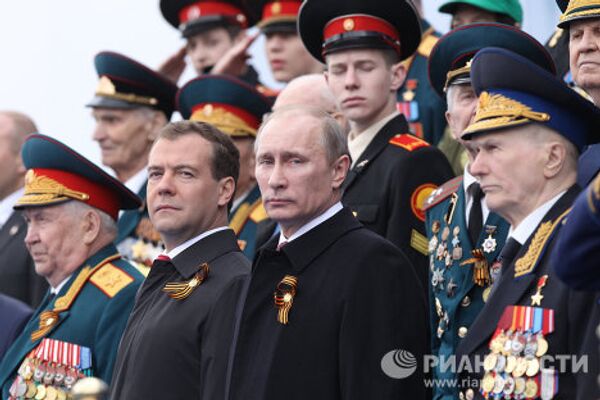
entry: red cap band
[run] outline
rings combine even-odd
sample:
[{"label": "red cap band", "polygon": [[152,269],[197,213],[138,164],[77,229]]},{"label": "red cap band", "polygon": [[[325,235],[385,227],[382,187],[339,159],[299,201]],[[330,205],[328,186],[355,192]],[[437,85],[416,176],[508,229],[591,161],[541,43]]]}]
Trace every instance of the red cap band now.
[{"label": "red cap band", "polygon": [[[259,128],[261,121],[252,114],[245,110],[241,108],[236,107],[229,104],[219,103],[202,103],[195,105],[192,109],[192,116],[198,111],[199,112],[205,111],[204,108],[209,105],[218,110],[220,109],[232,114],[243,120],[247,125],[255,130]],[[214,119],[210,118],[210,113],[207,117],[207,121],[214,121]]]},{"label": "red cap band", "polygon": [[323,32],[325,41],[334,36],[350,32],[374,32],[382,34],[396,41],[400,41],[399,33],[395,27],[383,19],[365,14],[353,14],[349,15],[341,16],[330,21],[325,27]]},{"label": "red cap band", "polygon": [[273,2],[268,2],[263,8],[262,18],[261,22],[265,22],[270,19],[275,18],[287,17],[288,18],[295,18],[298,16],[302,1],[275,1]]},{"label": "red cap band", "polygon": [[229,3],[214,1],[200,1],[183,8],[179,13],[180,24],[184,24],[199,18],[209,16],[220,16],[233,17],[243,28],[247,28],[247,19],[242,10]]}]

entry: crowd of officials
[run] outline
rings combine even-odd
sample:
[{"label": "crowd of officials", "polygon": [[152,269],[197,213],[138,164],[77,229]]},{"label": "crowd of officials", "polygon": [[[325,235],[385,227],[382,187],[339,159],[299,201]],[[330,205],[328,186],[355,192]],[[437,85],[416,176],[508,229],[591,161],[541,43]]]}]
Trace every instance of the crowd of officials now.
[{"label": "crowd of officials", "polygon": [[[544,46],[520,28],[524,17],[518,0],[453,0],[441,2],[439,12],[451,14],[450,31],[442,37],[423,18],[420,0],[160,0],[163,17],[182,34],[185,45],[154,70],[122,54],[104,50],[94,58],[99,84],[88,105],[96,123],[94,133],[105,171],[62,142],[39,132],[29,115],[11,111],[0,111],[0,254],[0,390],[2,399],[77,399],[77,386],[91,376],[106,383],[96,395],[116,400],[177,399],[569,399],[599,399],[600,245],[600,110],[600,0],[555,0],[561,14],[556,31]],[[266,87],[248,61],[248,47],[261,34],[266,35],[266,54],[274,79],[286,84],[281,93]],[[179,83],[188,62],[199,77]],[[170,122],[176,110],[183,120]],[[245,30],[257,25],[256,36]]]}]

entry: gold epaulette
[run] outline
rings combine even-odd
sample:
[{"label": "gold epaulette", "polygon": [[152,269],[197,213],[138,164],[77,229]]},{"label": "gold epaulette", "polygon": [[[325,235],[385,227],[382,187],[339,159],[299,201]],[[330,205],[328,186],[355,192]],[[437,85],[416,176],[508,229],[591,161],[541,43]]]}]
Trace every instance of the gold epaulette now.
[{"label": "gold epaulette", "polygon": [[85,284],[95,272],[99,270],[104,265],[109,262],[120,258],[119,253],[106,258],[94,266],[95,267],[86,266],[81,270],[69,288],[66,294],[58,298],[55,302],[53,312],[61,312],[69,309],[71,305],[77,297]]},{"label": "gold epaulette", "polygon": [[434,46],[435,46],[439,39],[438,37],[434,35],[434,31],[430,28],[423,37],[417,50],[419,54],[427,58],[429,57],[432,50]]},{"label": "gold epaulette", "polygon": [[90,281],[93,284],[108,297],[112,298],[124,288],[134,281],[133,277],[121,269],[110,263],[107,263],[98,270],[91,276]]},{"label": "gold epaulette", "polygon": [[249,219],[256,223],[259,222],[267,217],[266,212],[262,204],[262,199],[258,198],[255,202],[251,204],[247,203],[242,203],[232,217],[229,226],[234,231],[237,236],[242,230],[248,220]]},{"label": "gold epaulette", "polygon": [[428,142],[415,136],[411,134],[397,134],[389,140],[389,143],[399,147],[403,148],[408,151],[411,152],[418,149],[422,147],[427,147],[431,145]]},{"label": "gold epaulette", "polygon": [[515,270],[514,277],[516,278],[531,273],[535,268],[541,255],[553,233],[570,211],[571,207],[555,220],[542,223],[537,229],[529,245],[525,254],[515,262]]},{"label": "gold epaulette", "polygon": [[260,204],[256,204],[256,205],[250,215],[250,218],[253,222],[258,223],[268,218],[268,216],[261,199]]}]

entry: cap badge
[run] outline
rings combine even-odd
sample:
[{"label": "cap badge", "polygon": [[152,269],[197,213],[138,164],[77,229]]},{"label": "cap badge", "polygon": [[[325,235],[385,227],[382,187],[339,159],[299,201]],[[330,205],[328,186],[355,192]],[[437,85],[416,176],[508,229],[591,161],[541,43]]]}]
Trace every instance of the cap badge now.
[{"label": "cap badge", "polygon": [[354,30],[355,26],[355,23],[353,19],[352,18],[348,18],[343,21],[343,26],[344,30],[349,31],[350,31]]}]

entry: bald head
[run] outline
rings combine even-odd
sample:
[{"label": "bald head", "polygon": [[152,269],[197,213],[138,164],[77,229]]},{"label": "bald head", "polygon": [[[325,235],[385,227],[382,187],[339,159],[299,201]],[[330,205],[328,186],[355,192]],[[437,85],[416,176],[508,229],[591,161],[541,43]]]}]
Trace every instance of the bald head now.
[{"label": "bald head", "polygon": [[284,107],[291,106],[309,106],[317,108],[333,116],[347,133],[349,128],[346,120],[343,116],[336,104],[336,100],[328,86],[324,75],[320,74],[310,74],[301,76],[292,80],[281,92],[278,96],[274,104],[273,109],[275,111]]},{"label": "bald head", "polygon": [[0,200],[5,198],[22,186],[24,182],[25,169],[21,158],[20,151],[26,137],[32,133],[37,132],[37,128],[31,119],[27,116],[21,113],[10,111],[0,111],[0,170],[3,172],[0,175]]},{"label": "bald head", "polygon": [[12,140],[11,142],[13,151],[17,153],[20,151],[25,139],[29,134],[37,132],[37,127],[31,118],[22,113],[14,111],[0,111],[0,128],[3,134],[8,135]]}]

